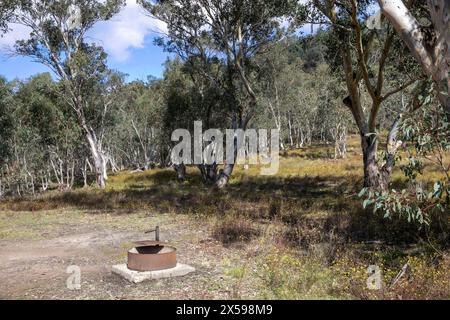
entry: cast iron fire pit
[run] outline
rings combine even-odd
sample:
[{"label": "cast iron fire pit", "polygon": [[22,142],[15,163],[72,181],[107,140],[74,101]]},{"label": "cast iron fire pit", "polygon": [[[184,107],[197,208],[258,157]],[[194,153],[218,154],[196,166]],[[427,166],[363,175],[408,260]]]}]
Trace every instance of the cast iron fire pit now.
[{"label": "cast iron fire pit", "polygon": [[173,268],[177,265],[176,252],[176,248],[159,241],[159,227],[157,227],[153,230],[148,231],[145,233],[155,232],[155,241],[139,241],[134,243],[138,245],[137,246],[128,251],[128,260],[127,265],[128,269],[136,271],[153,271]]}]

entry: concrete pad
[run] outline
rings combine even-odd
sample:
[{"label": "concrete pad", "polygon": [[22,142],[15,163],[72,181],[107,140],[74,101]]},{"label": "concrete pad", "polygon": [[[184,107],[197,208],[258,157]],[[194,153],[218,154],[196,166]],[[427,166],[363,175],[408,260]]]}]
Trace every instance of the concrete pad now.
[{"label": "concrete pad", "polygon": [[173,268],[161,270],[141,272],[128,269],[126,263],[112,266],[112,272],[119,275],[123,277],[129,281],[134,283],[138,283],[147,280],[159,279],[164,278],[184,276],[195,271],[195,268],[188,265],[177,263],[177,265]]}]

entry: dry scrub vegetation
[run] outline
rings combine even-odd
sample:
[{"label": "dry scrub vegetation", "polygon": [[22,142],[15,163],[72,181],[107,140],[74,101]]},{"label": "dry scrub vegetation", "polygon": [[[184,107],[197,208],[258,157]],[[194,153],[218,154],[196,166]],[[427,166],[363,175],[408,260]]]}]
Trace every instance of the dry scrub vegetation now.
[{"label": "dry scrub vegetation", "polygon": [[[213,190],[203,185],[195,168],[189,168],[189,179],[181,184],[175,181],[175,173],[168,169],[155,169],[140,173],[124,172],[110,176],[107,190],[81,189],[65,192],[50,192],[30,198],[8,199],[0,203],[0,241],[4,243],[16,241],[34,241],[44,238],[56,238],[62,235],[57,227],[66,223],[87,224],[101,224],[103,228],[141,232],[148,227],[148,216],[154,217],[150,221],[172,230],[171,238],[186,254],[184,262],[194,264],[201,273],[204,268],[214,268],[217,278],[202,285],[211,295],[201,294],[194,290],[187,295],[175,295],[171,297],[203,297],[295,299],[450,299],[450,226],[448,215],[434,217],[430,227],[419,229],[414,225],[395,218],[388,220],[370,210],[363,210],[357,195],[362,183],[361,155],[357,139],[352,138],[347,159],[331,160],[331,146],[315,146],[305,149],[289,151],[282,155],[278,176],[260,177],[258,168],[237,168],[229,186],[224,190]],[[366,283],[368,276],[367,269],[369,265],[379,265],[382,276],[382,290],[369,290]],[[426,167],[423,183],[434,180],[437,171],[431,164]],[[110,255],[122,258],[124,246],[112,249]],[[393,184],[403,184],[401,172],[394,172]],[[198,256],[209,261],[207,265],[196,260]],[[405,265],[406,271],[400,278],[395,279]],[[217,280],[228,284],[225,292]],[[78,212],[75,223],[69,212]],[[103,295],[90,293],[85,299]],[[170,281],[165,285],[176,286],[176,282]],[[195,281],[201,283],[202,276],[198,275]],[[129,298],[130,294],[122,292],[123,298]],[[205,235],[199,230],[207,230]]]}]

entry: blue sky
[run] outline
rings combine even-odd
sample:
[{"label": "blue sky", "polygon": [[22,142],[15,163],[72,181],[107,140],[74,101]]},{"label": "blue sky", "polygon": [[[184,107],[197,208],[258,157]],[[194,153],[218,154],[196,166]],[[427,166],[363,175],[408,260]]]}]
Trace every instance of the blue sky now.
[{"label": "blue sky", "polygon": [[[126,6],[119,13],[110,20],[97,23],[88,34],[86,40],[97,43],[103,47],[108,54],[108,63],[111,68],[128,74],[127,82],[137,79],[146,80],[149,75],[161,78],[163,70],[163,65],[169,55],[161,48],[153,44],[153,39],[166,31],[166,25],[162,22],[146,16],[142,8],[133,0],[126,0]],[[48,68],[25,57],[8,57],[9,53],[16,40],[28,38],[30,31],[25,26],[10,24],[11,31],[0,38],[0,75],[5,76],[9,81],[15,78],[25,79],[39,72],[50,72]],[[310,26],[306,25],[301,29],[306,33],[310,33]],[[305,2],[309,0],[300,0]]]},{"label": "blue sky", "polygon": [[[129,74],[127,80],[130,81],[137,79],[142,80],[146,80],[148,75],[152,75],[158,77],[162,77],[163,65],[167,58],[167,53],[164,53],[161,48],[153,46],[152,43],[151,37],[149,37],[147,45],[143,48],[130,48],[130,58],[124,61],[118,61],[110,56],[108,60],[109,66],[114,69]],[[33,61],[26,57],[16,57],[8,58],[6,55],[2,54],[0,58],[0,75],[4,76],[9,80],[16,78],[21,79],[25,79],[37,73],[50,71],[47,67]]]},{"label": "blue sky", "polygon": [[[128,81],[137,79],[146,80],[148,75],[160,77],[163,71],[163,64],[167,58],[168,54],[163,52],[162,48],[153,45],[154,37],[165,31],[165,26],[162,22],[149,18],[137,4],[135,0],[127,0],[127,4],[123,10],[109,21],[97,23],[89,33],[87,40],[101,44],[108,54],[108,63],[111,68],[129,74]],[[14,44],[15,40],[27,38],[30,30],[18,25],[10,25],[12,30],[0,39],[0,74],[11,80],[15,78],[25,79],[39,72],[49,72],[48,68],[25,57],[9,57],[8,49]]]}]

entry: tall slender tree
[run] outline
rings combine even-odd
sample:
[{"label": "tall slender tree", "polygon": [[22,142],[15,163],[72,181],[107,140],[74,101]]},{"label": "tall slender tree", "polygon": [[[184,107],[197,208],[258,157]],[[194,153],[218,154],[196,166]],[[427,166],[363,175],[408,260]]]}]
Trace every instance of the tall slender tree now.
[{"label": "tall slender tree", "polygon": [[[280,1],[244,0],[183,0],[155,1],[139,0],[150,15],[167,23],[168,28],[167,41],[160,41],[169,50],[176,53],[186,61],[197,61],[198,72],[222,89],[227,105],[223,107],[229,111],[232,129],[245,129],[257,108],[257,93],[255,89],[255,81],[258,75],[258,69],[253,62],[253,57],[280,38],[279,27],[281,18],[286,17],[296,9],[296,1],[286,0]],[[234,163],[226,163],[218,178],[216,183],[219,188],[226,185],[233,171]],[[212,61],[220,61],[224,69],[225,78],[220,78],[208,68]],[[237,142],[235,137],[234,159],[237,154]]]},{"label": "tall slender tree", "polygon": [[[393,49],[397,46],[397,52],[402,52],[395,34],[391,28],[385,26],[379,30],[366,27],[366,20],[370,13],[369,9],[373,1],[369,0],[360,1],[350,0],[339,2],[331,0],[314,0],[314,7],[320,14],[319,22],[331,25],[333,38],[331,40],[336,42],[336,49],[339,55],[334,55],[343,73],[348,93],[343,102],[350,110],[360,133],[364,168],[364,187],[387,189],[395,161],[397,150],[401,144],[397,136],[398,128],[400,121],[404,115],[399,111],[393,115],[394,120],[390,128],[385,147],[385,161],[380,161],[377,154],[379,142],[379,135],[377,128],[381,108],[392,95],[404,90],[415,83],[424,76],[419,72],[406,77],[403,73],[407,69],[399,70],[407,59],[399,55],[395,55]],[[366,109],[361,98],[364,91],[368,94],[370,101],[370,107]],[[388,76],[389,69],[394,72],[398,69],[396,76]],[[394,66],[393,61],[399,62]],[[393,79],[397,81],[387,81]],[[393,67],[388,68],[389,64]]]},{"label": "tall slender tree", "polygon": [[123,4],[123,0],[108,0],[104,1],[86,0],[19,0],[18,9],[14,12],[12,21],[28,27],[32,30],[29,40],[21,40],[16,43],[15,50],[19,55],[28,56],[52,69],[65,86],[66,93],[65,98],[76,114],[79,124],[83,131],[94,162],[97,183],[100,188],[105,188],[106,172],[106,161],[101,138],[97,133],[93,125],[88,120],[90,109],[101,109],[100,116],[104,119],[112,102],[105,97],[92,98],[92,93],[105,94],[96,88],[97,84],[104,82],[109,75],[106,65],[106,55],[102,48],[85,41],[86,34],[96,22],[110,19],[113,15],[119,11]]}]

